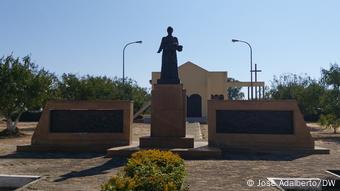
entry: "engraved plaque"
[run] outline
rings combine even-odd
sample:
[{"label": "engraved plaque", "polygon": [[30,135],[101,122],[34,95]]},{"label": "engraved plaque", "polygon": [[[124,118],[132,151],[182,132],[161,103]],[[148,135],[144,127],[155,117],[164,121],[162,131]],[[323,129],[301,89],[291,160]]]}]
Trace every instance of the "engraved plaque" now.
[{"label": "engraved plaque", "polygon": [[294,134],[293,111],[279,111],[257,110],[216,110],[216,133],[229,133],[252,134]]},{"label": "engraved plaque", "polygon": [[50,110],[50,132],[59,133],[123,133],[123,110]]}]

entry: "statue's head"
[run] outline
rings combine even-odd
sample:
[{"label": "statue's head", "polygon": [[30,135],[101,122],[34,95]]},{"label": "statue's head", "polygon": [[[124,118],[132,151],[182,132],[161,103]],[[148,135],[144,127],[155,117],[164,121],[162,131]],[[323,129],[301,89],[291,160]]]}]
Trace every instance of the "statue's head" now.
[{"label": "statue's head", "polygon": [[168,35],[172,35],[173,31],[173,29],[170,25],[167,29],[167,31]]}]

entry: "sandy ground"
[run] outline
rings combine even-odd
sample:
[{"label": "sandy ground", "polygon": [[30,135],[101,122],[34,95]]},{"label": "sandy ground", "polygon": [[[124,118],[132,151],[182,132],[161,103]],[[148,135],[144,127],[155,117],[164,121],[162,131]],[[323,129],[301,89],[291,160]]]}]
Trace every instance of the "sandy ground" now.
[{"label": "sandy ground", "polygon": [[[266,180],[266,177],[316,177],[324,179],[331,176],[324,171],[331,169],[340,169],[340,134],[336,135],[332,134],[332,130],[322,130],[315,124],[310,124],[312,134],[316,141],[316,145],[328,148],[332,151],[330,155],[294,155],[255,153],[251,154],[237,153],[225,153],[222,160],[186,160],[185,162],[187,171],[186,184],[190,184],[190,191],[223,190],[277,190],[277,188],[266,186],[255,186],[251,187],[247,186],[246,181],[251,179],[256,182],[260,180]],[[119,170],[120,170],[126,161],[126,159],[114,158],[104,158],[103,154],[87,153],[80,154],[58,153],[15,153],[16,145],[29,144],[31,136],[37,123],[20,123],[19,127],[25,135],[14,138],[0,138],[0,174],[11,174],[40,175],[41,179],[25,188],[23,190],[94,190],[99,190],[101,185]],[[150,131],[148,124],[139,124],[135,123],[133,126],[133,139],[137,141],[139,136],[148,135]],[[206,140],[207,136],[207,125],[200,125],[201,138],[197,132],[197,126],[192,125],[188,128],[188,132],[195,135],[195,140]],[[4,128],[4,123],[0,123],[0,130]]]}]

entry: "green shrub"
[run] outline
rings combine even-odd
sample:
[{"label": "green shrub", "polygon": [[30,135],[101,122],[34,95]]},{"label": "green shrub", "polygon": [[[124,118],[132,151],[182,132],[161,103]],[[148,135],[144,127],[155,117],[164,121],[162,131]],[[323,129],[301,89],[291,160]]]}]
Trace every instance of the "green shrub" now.
[{"label": "green shrub", "polygon": [[133,191],[136,187],[135,181],[132,178],[128,177],[124,177],[123,175],[119,174],[114,176],[108,181],[108,182],[103,185],[102,186],[101,190],[104,191]]},{"label": "green shrub", "polygon": [[170,191],[174,191],[181,190],[185,175],[185,170],[184,161],[178,155],[173,153],[169,151],[149,150],[145,150],[134,153],[125,166],[124,171],[110,179],[110,181],[102,186],[102,191]]},{"label": "green shrub", "polygon": [[340,126],[340,119],[337,118],[336,115],[330,114],[326,114],[328,115],[322,115],[321,114],[320,119],[319,121],[321,125],[326,127],[327,128],[333,128],[333,133],[336,134],[337,132],[337,128],[339,128]]}]

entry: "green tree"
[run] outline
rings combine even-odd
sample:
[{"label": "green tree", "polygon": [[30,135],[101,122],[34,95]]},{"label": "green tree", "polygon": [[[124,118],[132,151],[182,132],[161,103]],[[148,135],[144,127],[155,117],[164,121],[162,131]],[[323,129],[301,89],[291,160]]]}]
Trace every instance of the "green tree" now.
[{"label": "green tree", "polygon": [[58,85],[57,98],[67,100],[75,100],[80,99],[82,93],[81,86],[81,82],[79,78],[76,75],[72,74],[63,74],[60,81],[59,80]]},{"label": "green tree", "polygon": [[130,79],[126,79],[124,84],[121,79],[117,78],[112,79],[105,76],[94,76],[86,75],[88,76],[78,77],[73,74],[63,74],[61,79],[58,85],[58,95],[59,99],[70,100],[134,100],[134,110],[137,111],[142,107],[143,103],[149,100],[150,96],[146,89],[138,86],[136,82]]},{"label": "green tree", "polygon": [[[336,63],[332,64],[330,64],[330,68],[329,70],[323,69],[321,70],[322,76],[322,83],[323,81],[326,85],[331,86],[332,89],[338,93],[340,92],[340,68],[338,64]],[[338,96],[337,98],[339,98]]]},{"label": "green tree", "polygon": [[0,115],[5,117],[7,125],[6,132],[10,134],[14,134],[18,132],[16,125],[21,115],[24,111],[40,108],[52,95],[55,87],[57,78],[54,75],[43,69],[38,69],[38,66],[32,62],[29,56],[22,58],[15,58],[11,55],[6,57],[2,57],[0,61]]},{"label": "green tree", "polygon": [[[228,99],[231,100],[240,100],[244,98],[244,94],[245,93],[241,92],[241,87],[230,87],[227,89],[228,95]],[[233,79],[235,78],[228,78],[228,82],[238,82],[240,81]]]},{"label": "green tree", "polygon": [[336,63],[330,65],[330,69],[329,70],[323,69],[321,71],[322,76],[321,81],[323,83],[327,86],[327,90],[328,90],[323,100],[323,108],[325,113],[333,114],[339,118],[340,118],[340,68]]},{"label": "green tree", "polygon": [[311,116],[315,116],[316,119],[320,113],[321,103],[321,99],[325,92],[325,87],[316,80],[312,79],[308,75],[301,76],[294,74],[284,74],[278,77],[274,76],[274,80],[271,83],[271,88],[269,91],[270,98],[275,99],[293,99],[297,100],[300,109],[305,116],[306,117]]},{"label": "green tree", "polygon": [[337,132],[337,128],[339,128],[340,123],[340,119],[336,116],[333,114],[325,114],[327,115],[322,115],[320,116],[320,120],[319,120],[321,125],[326,127],[327,128],[331,128],[333,129],[333,133],[336,134]]},{"label": "green tree", "polygon": [[151,95],[148,92],[146,88],[139,87],[135,80],[129,79],[125,79],[125,81],[123,84],[122,79],[115,78],[114,80],[116,85],[114,93],[115,92],[116,93],[115,97],[118,99],[127,100],[133,100],[134,102],[134,111],[137,112],[143,105],[143,104],[151,99]]},{"label": "green tree", "polygon": [[329,70],[325,69],[322,69],[321,72],[322,76],[321,81],[327,88],[327,89],[324,95],[321,100],[322,110],[324,114],[324,116],[322,120],[320,119],[321,124],[325,125],[327,127],[331,127],[334,129],[334,133],[336,133],[336,129],[340,126],[340,68],[336,63],[330,65],[330,69]]},{"label": "green tree", "polygon": [[95,100],[104,99],[102,100],[114,99],[114,90],[115,86],[113,80],[105,76],[101,77],[92,76],[88,75],[80,78],[73,74],[63,74],[58,84],[58,98],[66,100]]}]

